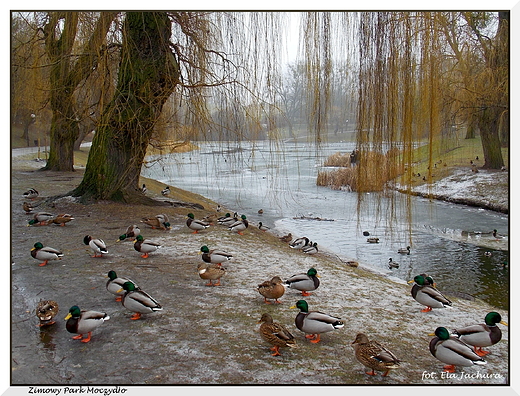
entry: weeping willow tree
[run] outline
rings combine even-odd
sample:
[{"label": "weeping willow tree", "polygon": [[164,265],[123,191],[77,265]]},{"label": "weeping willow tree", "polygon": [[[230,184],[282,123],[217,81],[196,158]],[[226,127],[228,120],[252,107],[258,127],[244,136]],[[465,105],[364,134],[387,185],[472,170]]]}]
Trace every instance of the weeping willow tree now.
[{"label": "weeping willow tree", "polygon": [[[165,104],[170,100],[180,108],[173,113],[178,130],[181,125],[189,125],[192,131],[184,137],[194,138],[198,132],[204,134],[216,125],[222,139],[232,133],[237,135],[249,124],[252,130],[259,123],[257,108],[261,108],[263,114],[269,114],[270,85],[276,83],[270,64],[274,58],[273,48],[280,40],[279,17],[272,13],[143,12],[126,12],[122,31],[121,55],[115,94],[102,113],[96,130],[82,183],[71,193],[86,201],[104,199],[125,202],[158,203],[139,193],[139,177],[149,144],[159,133],[156,128]],[[247,61],[266,65],[266,70],[259,67],[246,68]],[[219,116],[215,117],[215,109],[219,109]],[[243,118],[237,118],[237,114],[242,114]]]}]

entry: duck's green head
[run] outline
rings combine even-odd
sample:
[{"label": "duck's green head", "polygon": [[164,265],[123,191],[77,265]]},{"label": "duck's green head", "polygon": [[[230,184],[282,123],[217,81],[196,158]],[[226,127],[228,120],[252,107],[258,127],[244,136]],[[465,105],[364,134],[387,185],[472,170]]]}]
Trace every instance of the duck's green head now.
[{"label": "duck's green head", "polygon": [[135,240],[139,242],[143,242],[144,238],[142,235],[138,235]]},{"label": "duck's green head", "polygon": [[245,215],[241,215],[241,219],[244,220],[246,220],[247,219]]},{"label": "duck's green head", "polygon": [[89,243],[91,240],[92,239],[90,235],[86,235],[83,239],[83,241],[85,245],[89,245]]},{"label": "duck's green head", "polygon": [[418,275],[414,277],[414,282],[421,286],[426,285],[426,278],[422,275]]},{"label": "duck's green head", "polygon": [[31,219],[30,221],[29,219],[28,226],[29,226],[33,225],[39,222],[35,219]]},{"label": "duck's green head", "polygon": [[119,236],[118,240],[121,241],[125,240],[127,238],[127,234],[123,234]]},{"label": "duck's green head", "polygon": [[498,323],[500,323],[506,325],[508,324],[504,322],[503,322],[500,314],[496,312],[489,312],[485,317],[485,321],[486,325],[490,326],[494,326]]},{"label": "duck's green head", "polygon": [[33,249],[30,250],[33,250],[37,249],[41,249],[43,248],[43,244],[41,242],[37,242],[33,245]]},{"label": "duck's green head", "polygon": [[200,250],[201,250],[202,253],[209,253],[209,248],[205,245],[203,246],[202,246]]},{"label": "duck's green head", "polygon": [[450,335],[449,331],[444,327],[438,327],[435,331],[435,336],[436,336],[441,340],[445,340],[449,339]]},{"label": "duck's green head", "polygon": [[128,281],[123,284],[122,288],[127,291],[132,291],[136,290],[134,283]]},{"label": "duck's green head", "polygon": [[295,304],[296,305],[290,308],[297,308],[301,311],[304,312],[308,312],[308,303],[304,300],[300,300]]},{"label": "duck's green head", "polygon": [[108,272],[108,278],[111,280],[113,280],[117,278],[117,275],[115,271],[112,270]]},{"label": "duck's green head", "polygon": [[226,213],[225,216],[226,217],[230,217],[231,216],[230,213]]},{"label": "duck's green head", "polygon": [[171,226],[172,225],[168,222],[165,222],[163,223],[166,228],[170,228]]},{"label": "duck's green head", "polygon": [[194,219],[194,217],[193,213],[188,213],[187,217],[192,218],[190,219]]},{"label": "duck's green head", "polygon": [[317,274],[317,270],[315,268],[311,268],[307,271],[307,275],[313,277],[311,276],[316,276]]},{"label": "duck's green head", "polygon": [[81,312],[79,307],[75,305],[76,306],[72,306],[69,310],[69,313],[72,318],[76,318],[80,317],[81,313]]}]

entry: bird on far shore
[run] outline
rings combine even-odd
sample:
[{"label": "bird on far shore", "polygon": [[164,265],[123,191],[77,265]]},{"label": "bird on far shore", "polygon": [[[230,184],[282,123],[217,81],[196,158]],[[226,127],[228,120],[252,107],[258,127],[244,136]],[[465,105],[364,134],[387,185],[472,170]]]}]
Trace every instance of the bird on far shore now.
[{"label": "bird on far shore", "polygon": [[161,193],[163,196],[167,196],[169,195],[171,191],[170,192],[170,187],[168,186],[164,188],[161,192]]}]

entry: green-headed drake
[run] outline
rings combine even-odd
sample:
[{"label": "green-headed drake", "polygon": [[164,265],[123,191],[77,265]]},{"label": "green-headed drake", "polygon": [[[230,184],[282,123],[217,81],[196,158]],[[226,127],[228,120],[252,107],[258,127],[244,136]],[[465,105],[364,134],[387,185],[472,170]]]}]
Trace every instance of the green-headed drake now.
[{"label": "green-headed drake", "polygon": [[438,290],[433,285],[433,281],[430,277],[426,277],[422,275],[415,276],[413,281],[409,281],[408,283],[415,282],[411,290],[411,294],[414,299],[421,304],[427,307],[420,312],[428,312],[432,310],[432,308],[444,308],[452,306],[452,302],[448,299]]},{"label": "green-headed drake", "polygon": [[328,332],[344,327],[344,324],[341,318],[317,311],[309,311],[307,302],[304,300],[299,300],[295,305],[290,307],[291,309],[296,308],[300,309],[300,310],[295,319],[295,324],[297,328],[306,334],[305,337],[313,343],[317,343],[320,342],[320,334]]},{"label": "green-headed drake", "polygon": [[193,234],[197,234],[198,232],[208,228],[210,227],[210,224],[201,220],[196,220],[194,217],[193,213],[188,213],[187,218],[186,224],[189,229],[193,230]]},{"label": "green-headed drake", "polygon": [[449,331],[444,327],[438,327],[435,331],[434,335],[429,344],[429,350],[434,357],[446,364],[444,367],[444,371],[454,373],[457,366],[469,367],[475,365],[485,365],[487,362],[474,352],[472,348],[454,336],[450,335]]},{"label": "green-headed drake", "polygon": [[106,283],[106,287],[107,291],[116,296],[115,301],[121,302],[123,296],[125,292],[122,288],[125,282],[132,282],[137,290],[139,288],[136,283],[130,279],[125,277],[119,277],[113,269],[108,272],[108,280]]},{"label": "green-headed drake", "polygon": [[210,250],[207,245],[201,247],[199,254],[202,254],[202,260],[207,263],[217,264],[220,265],[224,262],[229,261],[233,258],[233,255],[225,251],[217,249]]},{"label": "green-headed drake", "polygon": [[234,232],[240,235],[243,235],[243,231],[247,229],[249,224],[246,216],[245,215],[241,215],[240,219],[234,223],[233,223],[227,227],[232,232]]},{"label": "green-headed drake", "polygon": [[319,277],[315,268],[310,268],[306,273],[302,273],[293,275],[286,280],[285,284],[290,288],[298,290],[302,292],[302,296],[309,296],[311,295],[310,291],[314,291],[320,286],[320,282]]},{"label": "green-headed drake", "polygon": [[505,321],[503,321],[500,314],[496,312],[489,312],[484,319],[485,323],[481,324],[477,324],[455,329],[453,332],[460,340],[469,345],[474,347],[475,353],[481,357],[489,354],[489,351],[482,350],[482,347],[488,347],[496,344],[501,340],[502,336],[501,330],[496,324],[508,325]]},{"label": "green-headed drake", "polygon": [[[66,327],[67,331],[78,335],[71,338],[81,340],[81,342],[86,343],[90,341],[92,332],[106,321],[111,318],[104,312],[80,310],[79,306],[72,306],[69,311],[68,315],[64,318],[67,320]],[[87,338],[83,338],[84,333],[88,335]]]},{"label": "green-headed drake", "polygon": [[123,284],[122,290],[126,290],[122,297],[122,305],[129,310],[135,313],[131,318],[132,320],[136,320],[140,319],[142,314],[152,313],[163,309],[161,305],[149,294],[142,290],[137,288],[133,282],[128,281]]},{"label": "green-headed drake", "polygon": [[149,239],[144,239],[143,235],[138,235],[134,241],[134,248],[137,252],[144,253],[140,256],[143,258],[148,258],[150,253],[157,251],[158,249],[162,247],[162,245],[157,242],[154,241]]},{"label": "green-headed drake", "polygon": [[45,266],[51,260],[58,260],[62,258],[64,254],[60,250],[50,247],[44,247],[41,242],[36,242],[31,250],[31,255],[33,258],[43,262],[38,266]]}]

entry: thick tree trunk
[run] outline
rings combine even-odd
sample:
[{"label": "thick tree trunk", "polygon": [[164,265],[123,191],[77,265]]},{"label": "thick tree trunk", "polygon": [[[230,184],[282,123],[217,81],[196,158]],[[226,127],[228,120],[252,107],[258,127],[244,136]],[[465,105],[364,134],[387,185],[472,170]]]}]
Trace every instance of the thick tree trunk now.
[{"label": "thick tree trunk", "polygon": [[98,58],[99,51],[108,30],[117,13],[113,12],[102,12],[91,36],[76,56],[72,56],[77,32],[79,16],[77,12],[57,12],[49,12],[49,21],[44,29],[45,37],[45,48],[51,62],[50,83],[51,88],[50,103],[53,114],[50,131],[50,149],[48,161],[43,170],[66,171],[73,171],[74,151],[74,142],[79,136],[79,127],[76,115],[76,102],[74,98],[74,91],[79,83],[90,75],[95,68]]},{"label": "thick tree trunk", "polygon": [[500,109],[488,108],[482,110],[482,114],[479,118],[479,125],[485,161],[483,168],[494,169],[500,169],[504,165],[500,142],[498,124],[500,117]]},{"label": "thick tree trunk", "polygon": [[126,202],[138,202],[147,203],[148,199],[137,191],[141,169],[154,126],[165,102],[171,94],[179,79],[179,67],[169,47],[169,41],[171,34],[171,23],[165,12],[128,12],[123,29],[123,44],[116,95],[103,112],[93,140],[84,177],[80,186],[71,193],[76,196],[82,196],[83,201],[98,200],[110,200]]}]

